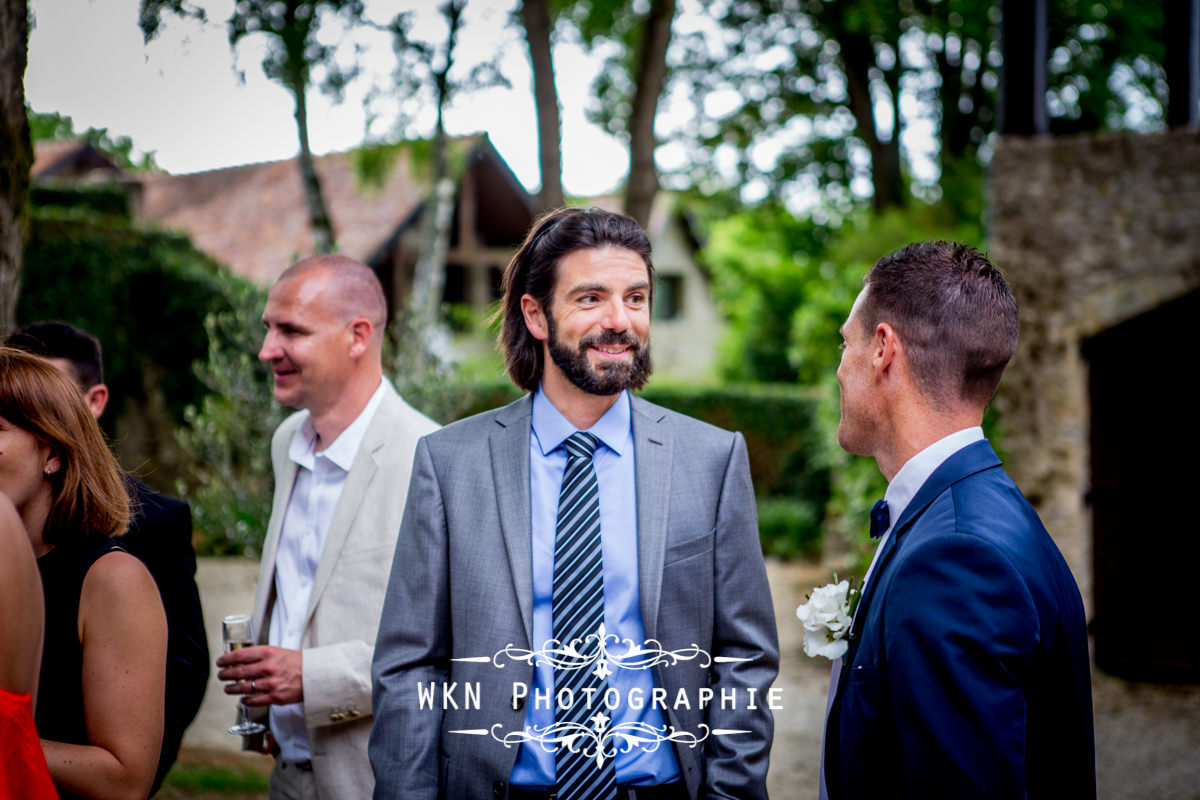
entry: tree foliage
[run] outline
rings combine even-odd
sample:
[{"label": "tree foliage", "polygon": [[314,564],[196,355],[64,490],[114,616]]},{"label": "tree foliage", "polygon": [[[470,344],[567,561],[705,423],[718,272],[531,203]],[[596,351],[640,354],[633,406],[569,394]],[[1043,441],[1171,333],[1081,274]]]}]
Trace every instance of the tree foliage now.
[{"label": "tree foliage", "polygon": [[[1000,4],[993,0],[725,0],[707,6],[719,27],[688,53],[693,103],[700,113],[684,133],[690,151],[693,181],[710,181],[723,157],[734,162],[725,183],[752,185],[755,196],[819,198],[843,214],[868,195],[876,211],[905,204],[912,186],[925,197],[937,197],[940,177],[965,173],[985,157],[994,128],[1001,62],[999,35]],[[1161,9],[1153,4],[1116,0],[1107,3],[1049,0],[1048,104],[1052,133],[1066,133],[1107,128],[1147,128],[1161,123],[1166,92],[1162,68]]]},{"label": "tree foliage", "polygon": [[721,355],[722,374],[730,380],[777,382],[807,387],[818,400],[807,469],[829,474],[828,501],[821,505],[826,530],[835,546],[847,549],[852,557],[860,556],[861,530],[857,523],[884,489],[882,477],[872,461],[847,455],[835,442],[840,412],[836,373],[841,354],[839,333],[869,267],[882,255],[913,240],[944,238],[981,246],[983,234],[979,221],[963,221],[945,204],[898,209],[884,213],[858,212],[836,227],[816,225],[811,218],[798,218],[777,203],[766,203],[737,213],[712,216],[706,222],[708,237],[702,256],[713,275],[713,286],[729,324]]}]

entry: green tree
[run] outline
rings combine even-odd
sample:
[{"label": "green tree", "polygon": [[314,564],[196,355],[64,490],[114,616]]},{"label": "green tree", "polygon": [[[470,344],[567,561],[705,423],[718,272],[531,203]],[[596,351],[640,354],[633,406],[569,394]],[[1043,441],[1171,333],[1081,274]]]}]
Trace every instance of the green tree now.
[{"label": "green tree", "polygon": [[412,12],[400,13],[384,28],[391,33],[396,64],[390,83],[374,90],[367,104],[388,103],[394,135],[401,140],[425,135],[413,129],[420,116],[431,107],[434,111],[434,127],[427,143],[410,141],[407,145],[372,145],[363,149],[370,157],[357,160],[361,178],[377,182],[395,163],[394,155],[400,147],[411,146],[414,158],[428,175],[429,189],[420,211],[418,257],[408,304],[409,323],[425,331],[428,340],[438,320],[448,251],[455,208],[456,188],[467,167],[466,150],[452,146],[444,125],[444,110],[457,95],[508,83],[496,66],[501,52],[467,54],[465,58],[456,46],[467,22],[464,16],[467,0],[447,0],[437,8],[444,24],[444,35],[417,34]]},{"label": "green tree", "polygon": [[[734,156],[737,166],[731,182],[755,186],[758,192],[783,198],[819,196],[832,209],[845,214],[867,195],[876,211],[906,204],[911,187],[934,199],[945,189],[956,198],[976,189],[993,127],[1001,57],[998,38],[1001,7],[995,0],[908,0],[899,4],[875,0],[732,0],[708,6],[719,27],[688,54],[694,106],[701,112],[682,135],[692,155],[692,180],[709,177],[720,154]],[[1146,128],[1161,124],[1166,92],[1162,68],[1161,9],[1152,4],[1116,0],[1106,3],[1048,0],[1049,59],[1047,100],[1053,133],[1063,133],[1110,128]],[[905,134],[931,129],[936,148],[926,153],[912,148],[929,137]],[[934,163],[935,174],[917,174],[915,166]]]},{"label": "green tree", "polygon": [[[364,0],[236,0],[226,24],[231,48],[235,48],[246,37],[262,35],[270,43],[262,67],[267,76],[284,87],[293,96],[299,145],[299,166],[314,239],[314,253],[328,253],[334,250],[335,235],[316,171],[309,141],[307,91],[314,81],[314,73],[323,73],[322,87],[337,95],[357,71],[343,68],[334,58],[335,47],[320,41],[317,34],[323,15],[338,15],[348,26],[361,22],[364,14]],[[146,41],[152,40],[161,30],[165,13],[206,19],[205,10],[184,0],[142,0],[140,22]]]},{"label": "green tree", "polygon": [[446,254],[449,246],[454,205],[455,179],[450,170],[447,135],[444,124],[444,112],[454,86],[450,77],[455,61],[455,46],[460,30],[465,0],[449,0],[439,8],[448,30],[442,47],[412,38],[403,14],[392,24],[398,61],[397,82],[400,87],[415,92],[427,87],[432,89],[436,117],[430,153],[432,169],[431,190],[426,198],[421,218],[419,254],[414,273],[413,286],[408,305],[415,325],[429,336],[437,321],[444,284]]},{"label": "green tree", "polygon": [[727,379],[789,383],[813,392],[818,405],[807,469],[829,477],[829,494],[821,508],[827,541],[856,558],[865,552],[860,522],[885,485],[873,462],[847,454],[835,443],[840,410],[836,373],[840,359],[840,331],[869,267],[881,256],[913,240],[942,238],[982,245],[982,224],[977,220],[962,221],[948,204],[920,204],[879,214],[864,209],[835,227],[817,225],[811,217],[796,217],[778,203],[766,203],[734,213],[712,215],[706,220],[707,242],[701,254],[714,277],[713,287],[730,322],[722,353],[722,369]]}]

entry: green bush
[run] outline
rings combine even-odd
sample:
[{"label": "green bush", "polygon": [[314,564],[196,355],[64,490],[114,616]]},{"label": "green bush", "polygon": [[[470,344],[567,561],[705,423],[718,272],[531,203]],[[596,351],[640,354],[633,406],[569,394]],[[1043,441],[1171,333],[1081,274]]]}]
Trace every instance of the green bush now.
[{"label": "green bush", "polygon": [[182,423],[186,406],[196,403],[206,390],[189,366],[206,355],[209,346],[203,322],[207,314],[229,310],[226,284],[235,279],[181,236],[136,228],[118,216],[104,216],[82,209],[34,208],[17,315],[21,325],[57,318],[92,332],[102,344],[110,404],[101,421],[109,436],[116,436],[121,418],[138,429],[136,435],[116,439],[124,465],[138,471],[152,464],[157,470],[154,483],[168,490],[181,468],[171,437],[160,433]]},{"label": "green bush", "polygon": [[[824,448],[818,437],[816,415],[820,399],[816,393],[784,385],[746,384],[698,388],[665,384],[657,387],[652,383],[640,393],[647,400],[726,429],[740,431],[746,439],[749,461],[758,501],[760,532],[765,553],[782,557],[813,556],[819,553],[822,522],[830,495],[830,475],[823,458]],[[521,392],[506,380],[465,384],[448,383],[443,390],[455,399],[459,413],[453,415],[456,419],[503,405],[519,397]]]},{"label": "green bush", "polygon": [[176,432],[176,438],[189,459],[190,469],[179,482],[178,491],[192,503],[196,551],[205,554],[244,554],[254,557],[260,555],[272,505],[273,479],[270,450],[273,432],[285,415],[284,409],[274,401],[269,372],[256,358],[262,335],[260,318],[267,292],[244,281],[232,281],[225,287],[231,310],[209,314],[204,325],[209,344],[207,359],[197,362],[192,370],[208,391],[200,402],[187,408],[184,423]]},{"label": "green bush", "polygon": [[111,184],[94,186],[76,185],[50,185],[36,184],[31,188],[30,201],[34,207],[55,207],[70,208],[85,212],[93,212],[105,215],[113,215],[127,219],[131,218],[131,200],[128,192],[123,186]]},{"label": "green bush", "polygon": [[786,559],[819,556],[821,551],[821,520],[823,509],[819,503],[801,499],[758,497],[757,504],[760,537],[764,554]]}]

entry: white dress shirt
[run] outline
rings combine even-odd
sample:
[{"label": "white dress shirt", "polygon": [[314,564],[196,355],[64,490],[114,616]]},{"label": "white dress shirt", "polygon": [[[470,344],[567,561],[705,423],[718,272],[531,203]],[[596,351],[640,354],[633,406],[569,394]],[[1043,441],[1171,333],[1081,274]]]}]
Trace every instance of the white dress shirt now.
[{"label": "white dress shirt", "polygon": [[[383,398],[384,386],[382,382],[363,410],[347,428],[321,452],[316,451],[317,435],[310,418],[306,419],[293,437],[288,456],[299,467],[287,505],[275,557],[275,600],[270,618],[268,644],[283,648],[300,651],[314,580],[333,517],[349,472],[368,427]],[[302,703],[270,706],[270,728],[280,748],[280,757],[286,761],[308,761],[311,757]]]},{"label": "white dress shirt", "polygon": [[[872,575],[878,559],[895,526],[916,494],[937,468],[958,451],[985,438],[981,427],[975,426],[952,433],[930,445],[909,459],[894,476],[885,493],[884,499],[888,506],[889,526],[881,534],[870,564],[859,587],[861,593]],[[836,694],[843,660],[839,658],[832,661],[826,713],[826,722]],[[819,800],[828,800],[824,769],[825,741],[822,745]]]}]

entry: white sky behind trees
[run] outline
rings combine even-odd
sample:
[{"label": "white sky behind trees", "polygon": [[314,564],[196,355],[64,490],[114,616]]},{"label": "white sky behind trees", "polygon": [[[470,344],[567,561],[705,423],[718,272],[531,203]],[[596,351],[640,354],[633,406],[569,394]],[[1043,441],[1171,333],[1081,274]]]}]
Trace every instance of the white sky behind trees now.
[{"label": "white sky behind trees", "polygon": [[[248,37],[234,54],[230,51],[225,23],[233,0],[194,0],[209,12],[207,26],[168,15],[157,39],[145,45],[138,24],[139,0],[30,0],[31,28],[25,87],[27,102],[37,112],[58,112],[73,119],[76,129],[107,128],[112,136],[129,136],[139,152],[152,152],[160,167],[175,174],[295,157],[298,147],[291,96],[283,87],[267,79],[261,70],[263,36]],[[519,31],[508,24],[517,0],[469,0],[466,26],[457,52],[462,61],[502,46],[501,71],[512,85],[463,95],[446,110],[446,127],[451,136],[485,132],[524,185],[532,191],[538,187],[536,118],[527,48]],[[586,121],[584,112],[597,62],[572,45],[558,44],[554,56],[562,111],[563,181],[568,194],[587,196],[611,192],[622,184],[629,165],[626,146]],[[371,81],[365,78],[352,85],[340,104],[314,88],[309,90],[310,142],[316,154],[352,149],[367,137],[367,112],[364,105]],[[431,40],[443,40],[434,0],[371,0],[367,13],[382,23],[403,8],[417,8],[423,21],[416,32]],[[386,87],[393,62],[387,35],[375,39],[366,71]],[[378,138],[395,138],[396,108],[386,95],[374,105],[379,114],[370,131]],[[409,124],[409,133],[430,134],[433,110],[426,104]],[[360,31],[355,37],[365,43],[371,36]]]}]

